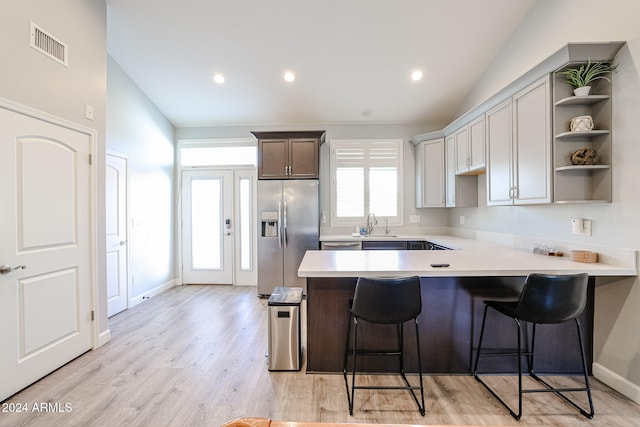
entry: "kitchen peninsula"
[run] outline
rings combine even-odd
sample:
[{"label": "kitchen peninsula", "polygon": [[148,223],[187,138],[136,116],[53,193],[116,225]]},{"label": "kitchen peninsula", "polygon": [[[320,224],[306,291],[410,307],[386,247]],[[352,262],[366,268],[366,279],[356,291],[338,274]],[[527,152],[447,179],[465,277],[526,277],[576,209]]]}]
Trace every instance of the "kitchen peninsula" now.
[{"label": "kitchen peninsula", "polygon": [[[421,280],[423,310],[419,318],[423,371],[430,374],[470,374],[474,351],[479,335],[485,300],[498,298],[515,299],[519,295],[526,276],[531,272],[554,274],[567,274],[585,272],[590,275],[588,305],[580,319],[584,329],[588,367],[592,364],[594,292],[596,278],[636,276],[635,251],[625,255],[628,262],[610,262],[608,257],[604,257],[603,262],[590,264],[573,262],[567,257],[550,257],[467,239],[434,236],[427,239],[458,250],[432,251],[400,251],[392,250],[370,251],[307,251],[298,270],[299,276],[307,278],[307,372],[341,372],[349,317],[349,310],[358,276],[378,277],[418,275]],[[540,326],[540,333],[548,334],[551,339],[542,340],[536,350],[538,371],[542,373],[571,373],[580,371],[580,357],[574,344],[576,339],[575,327],[570,324]],[[513,321],[496,317],[489,319],[496,325],[489,346],[509,346],[513,341],[515,333]],[[359,334],[365,344],[380,344],[382,337],[389,336],[383,325],[366,325]],[[372,358],[363,362],[363,369],[372,372],[382,372],[395,369]],[[497,359],[493,367],[498,371],[513,372],[516,366]],[[415,345],[413,328],[406,328],[406,346]],[[417,370],[417,361],[414,356],[405,363],[409,372]],[[432,267],[431,264],[448,264],[448,267]],[[407,355],[415,355],[414,349],[408,348]]]}]

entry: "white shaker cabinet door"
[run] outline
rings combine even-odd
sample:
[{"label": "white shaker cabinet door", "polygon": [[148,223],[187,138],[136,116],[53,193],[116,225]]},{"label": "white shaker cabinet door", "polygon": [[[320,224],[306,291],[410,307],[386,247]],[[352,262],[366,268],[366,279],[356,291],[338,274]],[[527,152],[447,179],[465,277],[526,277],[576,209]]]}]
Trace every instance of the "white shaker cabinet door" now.
[{"label": "white shaker cabinet door", "polygon": [[511,168],[512,169],[511,161],[512,155],[511,99],[507,99],[487,113],[486,120],[487,150],[487,205],[507,205],[513,203],[512,194],[513,192]]},{"label": "white shaker cabinet door", "polygon": [[551,99],[549,78],[545,77],[524,89],[513,97],[514,148],[514,196],[516,204],[530,204],[551,203]]}]

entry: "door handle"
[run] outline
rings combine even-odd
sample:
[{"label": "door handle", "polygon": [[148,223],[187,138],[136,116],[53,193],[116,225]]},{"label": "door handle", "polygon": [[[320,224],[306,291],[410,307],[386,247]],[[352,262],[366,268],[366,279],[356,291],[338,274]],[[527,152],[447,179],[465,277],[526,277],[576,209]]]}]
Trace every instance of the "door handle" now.
[{"label": "door handle", "polygon": [[120,240],[119,245],[123,246],[127,244],[129,242],[126,240],[122,240],[124,241],[121,241]]},{"label": "door handle", "polygon": [[282,241],[282,206],[280,200],[278,203],[278,227],[277,225],[278,241],[279,247],[281,250],[283,246]]},{"label": "door handle", "polygon": [[2,264],[4,265],[0,265],[0,274],[7,274],[13,271],[21,269],[26,269],[26,265],[19,265],[15,267],[11,267],[11,266],[7,264]]},{"label": "door handle", "polygon": [[287,213],[288,207],[286,199],[284,202],[284,217],[283,221],[284,227],[284,235],[283,237],[284,245],[285,249],[288,245],[287,226]]}]

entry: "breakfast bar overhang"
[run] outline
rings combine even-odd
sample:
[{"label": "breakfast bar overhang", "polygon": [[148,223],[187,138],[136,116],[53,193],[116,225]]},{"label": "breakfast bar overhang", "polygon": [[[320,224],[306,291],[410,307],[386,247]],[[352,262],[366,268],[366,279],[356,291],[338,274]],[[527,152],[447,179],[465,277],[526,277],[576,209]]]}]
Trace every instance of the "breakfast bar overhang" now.
[{"label": "breakfast bar overhang", "polygon": [[[421,361],[424,372],[428,374],[470,374],[480,331],[485,299],[517,299],[527,275],[533,272],[551,274],[568,274],[585,272],[589,274],[589,294],[587,306],[580,318],[583,327],[588,369],[593,362],[594,292],[597,277],[637,276],[634,254],[633,265],[598,263],[589,264],[574,262],[567,259],[539,255],[524,251],[470,242],[465,249],[441,251],[308,251],[302,261],[297,274],[307,279],[307,372],[342,372],[350,307],[358,277],[420,276],[423,311],[418,319],[420,326]],[[565,325],[540,325],[537,333],[546,335],[536,347],[536,366],[538,372],[548,374],[568,374],[581,372],[580,357],[576,344],[577,337],[574,326]],[[489,313],[488,321],[493,322],[493,332],[486,342],[487,346],[496,348],[513,347],[516,332],[512,321]],[[364,344],[384,347],[387,337],[395,335],[383,325],[365,325],[358,334]],[[515,372],[517,368],[515,361],[492,357],[484,366],[498,372]],[[386,360],[381,361],[372,358],[363,361],[362,370],[370,372],[386,372],[397,369]],[[407,355],[415,355],[413,328],[405,328]],[[406,371],[411,372],[418,370],[415,356],[405,362]],[[445,263],[446,267],[431,266]]]}]

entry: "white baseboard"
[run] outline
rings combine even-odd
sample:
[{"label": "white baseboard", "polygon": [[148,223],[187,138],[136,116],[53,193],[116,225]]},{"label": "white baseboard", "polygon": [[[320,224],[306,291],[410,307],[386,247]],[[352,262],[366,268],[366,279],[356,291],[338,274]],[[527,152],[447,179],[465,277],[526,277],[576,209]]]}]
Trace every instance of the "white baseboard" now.
[{"label": "white baseboard", "polygon": [[108,329],[98,334],[98,337],[96,345],[94,349],[102,346],[109,342],[111,338],[110,333],[110,329]]},{"label": "white baseboard", "polygon": [[150,290],[142,294],[131,299],[129,305],[129,309],[141,303],[145,300],[157,295],[175,286],[176,286],[176,279],[173,279]]},{"label": "white baseboard", "polygon": [[640,387],[598,363],[593,363],[592,367],[592,371],[595,378],[604,383],[633,401],[638,404],[640,404]]}]

